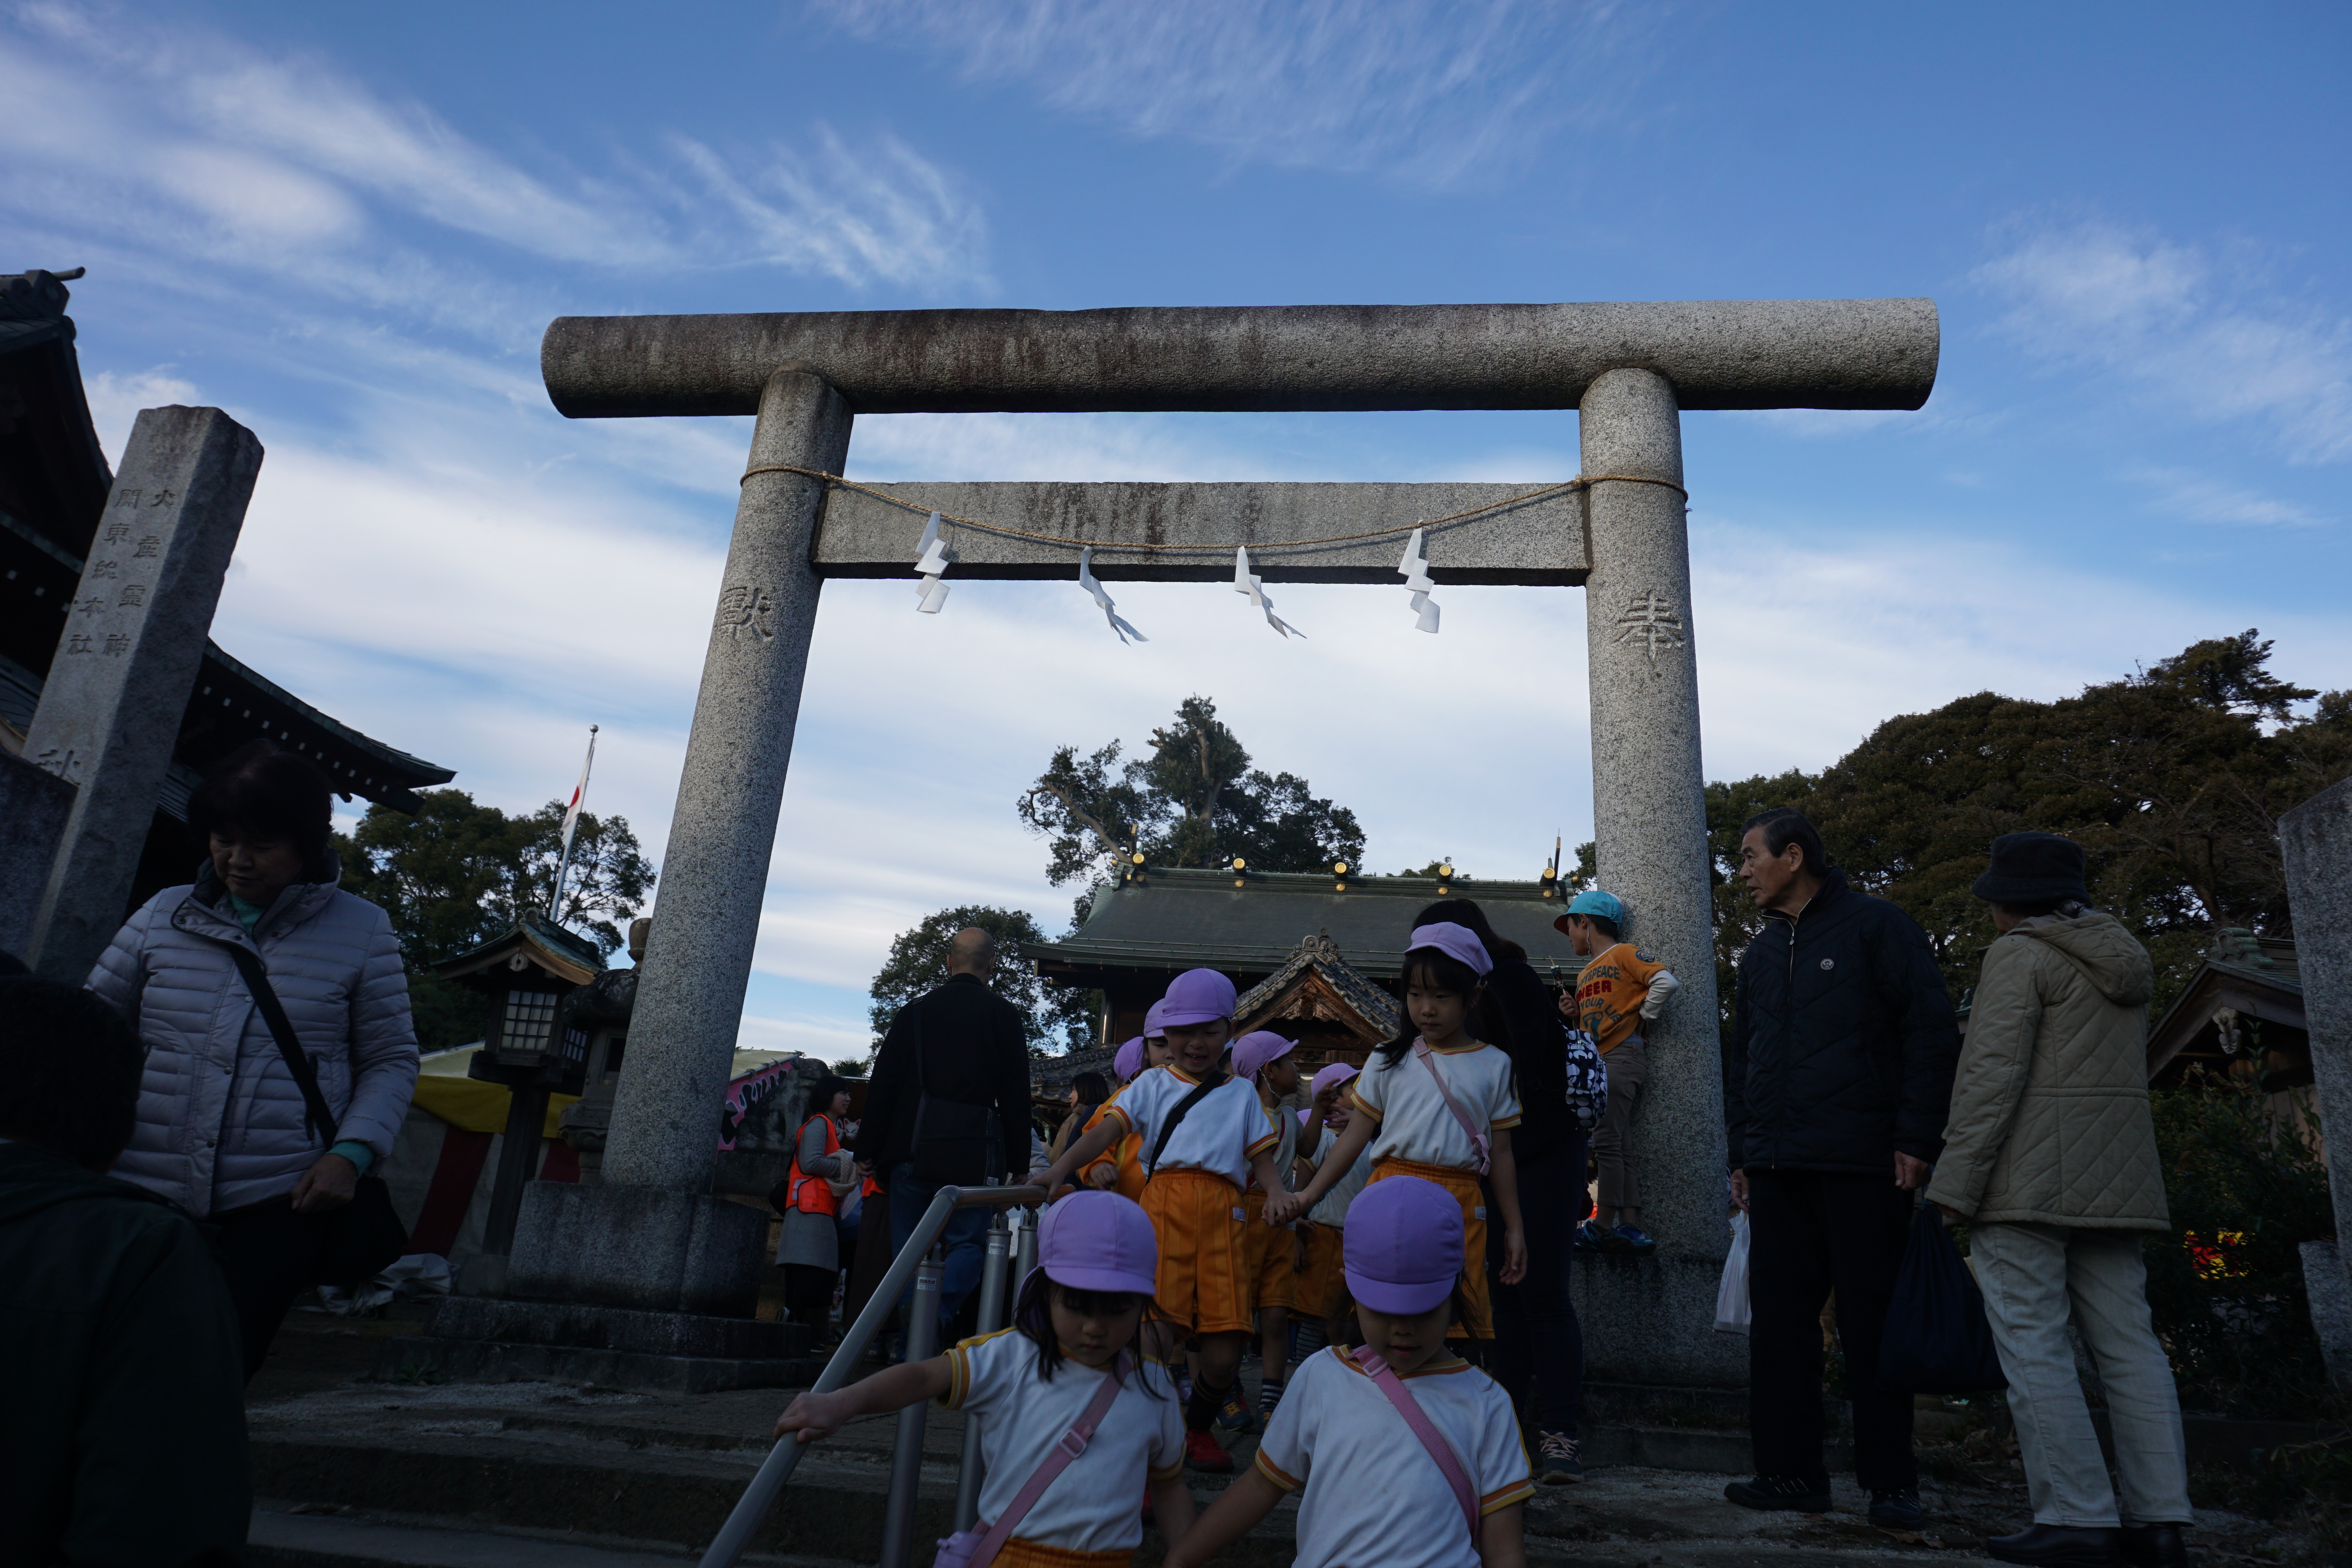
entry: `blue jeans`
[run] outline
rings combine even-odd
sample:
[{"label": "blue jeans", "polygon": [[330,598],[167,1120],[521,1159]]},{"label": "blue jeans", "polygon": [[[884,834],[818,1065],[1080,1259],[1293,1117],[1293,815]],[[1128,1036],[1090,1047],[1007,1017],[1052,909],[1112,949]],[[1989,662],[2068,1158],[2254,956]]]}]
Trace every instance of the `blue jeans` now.
[{"label": "blue jeans", "polygon": [[[985,1238],[992,1210],[977,1206],[952,1211],[939,1241],[946,1248],[940,1299],[940,1334],[979,1282],[985,1258]],[[887,1173],[894,1260],[902,1251],[938,1190],[938,1184],[918,1183],[912,1161],[893,1164]],[[898,1301],[902,1343],[906,1326],[911,1320],[913,1287],[911,1279]]]}]

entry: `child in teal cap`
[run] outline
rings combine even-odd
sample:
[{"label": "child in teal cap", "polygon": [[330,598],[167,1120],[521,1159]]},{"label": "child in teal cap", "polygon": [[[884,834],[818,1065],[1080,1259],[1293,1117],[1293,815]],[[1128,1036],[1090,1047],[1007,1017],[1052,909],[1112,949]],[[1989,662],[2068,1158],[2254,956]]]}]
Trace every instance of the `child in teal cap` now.
[{"label": "child in teal cap", "polygon": [[1645,1254],[1656,1245],[1637,1225],[1642,1200],[1638,1175],[1630,1158],[1627,1132],[1647,1079],[1645,1034],[1680,983],[1653,954],[1621,939],[1627,915],[1622,900],[1595,888],[1578,894],[1554,925],[1570,939],[1574,952],[1590,960],[1580,973],[1573,997],[1563,995],[1559,1007],[1574,1026],[1591,1033],[1607,1066],[1609,1091],[1606,1111],[1592,1138],[1600,1184],[1596,1217],[1580,1227],[1578,1245],[1587,1250]]}]

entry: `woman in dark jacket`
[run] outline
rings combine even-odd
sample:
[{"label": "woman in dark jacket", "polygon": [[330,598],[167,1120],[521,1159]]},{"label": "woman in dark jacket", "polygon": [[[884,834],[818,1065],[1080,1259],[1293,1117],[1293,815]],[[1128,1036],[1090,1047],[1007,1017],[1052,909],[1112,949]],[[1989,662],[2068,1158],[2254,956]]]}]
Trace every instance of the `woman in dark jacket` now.
[{"label": "woman in dark jacket", "polygon": [[1489,1279],[1496,1331],[1494,1374],[1534,1429],[1527,1444],[1538,1479],[1554,1484],[1581,1479],[1579,1415],[1583,1364],[1580,1330],[1569,1289],[1573,1232],[1586,1212],[1586,1135],[1567,1103],[1567,1038],[1555,998],[1528,961],[1524,948],[1496,934],[1475,900],[1450,898],[1423,908],[1412,924],[1452,922],[1475,932],[1492,962],[1476,1031],[1480,1038],[1505,1050],[1513,1062],[1524,1120],[1511,1133],[1528,1260],[1527,1276],[1515,1287]]}]

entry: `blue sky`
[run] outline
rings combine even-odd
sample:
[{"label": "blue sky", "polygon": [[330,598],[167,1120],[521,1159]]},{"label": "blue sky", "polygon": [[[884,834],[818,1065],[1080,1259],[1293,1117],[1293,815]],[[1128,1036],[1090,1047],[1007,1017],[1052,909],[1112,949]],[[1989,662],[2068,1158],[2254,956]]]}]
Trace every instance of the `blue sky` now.
[{"label": "blue sky", "polygon": [[[74,300],[85,372],[110,453],[141,405],[217,403],[257,429],[269,451],[215,633],[225,647],[342,719],[451,767],[478,796],[523,810],[569,789],[586,724],[604,726],[591,806],[625,814],[656,854],[665,836],[749,421],[563,421],[537,384],[538,337],[554,314],[909,307],[1933,296],[1945,325],[1939,385],[1920,414],[1688,415],[1696,637],[1710,777],[1828,763],[1884,719],[1984,689],[2045,699],[2250,625],[2278,639],[2277,668],[2309,686],[2351,687],[2352,289],[2347,273],[2352,14],[2339,6],[1214,4],[825,0],[787,5],[15,5],[0,9],[0,100],[13,108],[0,267],[90,268]],[[899,583],[827,586],[745,1018],[746,1047],[860,1049],[866,984],[893,933],[940,905],[982,898],[1067,919],[1012,805],[1056,743],[1139,739],[1188,693],[1212,694],[1263,765],[1301,773],[1363,816],[1376,869],[1449,856],[1475,875],[1532,875],[1558,834],[1590,835],[1580,594],[1449,588],[1442,636],[1414,634],[1402,589],[1286,587],[1280,608],[1309,637],[1282,642],[1223,588],[1124,584],[1118,605],[1153,640],[1122,648],[1074,584],[966,584],[936,618]],[[1563,479],[1577,471],[1573,414],[890,417],[859,423],[850,471],[866,479]]]}]

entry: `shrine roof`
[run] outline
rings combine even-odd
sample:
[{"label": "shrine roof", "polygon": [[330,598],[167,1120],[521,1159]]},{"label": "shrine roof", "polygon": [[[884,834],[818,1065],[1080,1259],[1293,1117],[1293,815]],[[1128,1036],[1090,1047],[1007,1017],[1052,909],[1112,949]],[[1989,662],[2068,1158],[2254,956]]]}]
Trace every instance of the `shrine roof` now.
[{"label": "shrine roof", "polygon": [[575,985],[588,984],[604,971],[604,955],[593,942],[533,910],[526,910],[507,931],[471,951],[433,965],[434,972],[446,979],[457,979],[490,969],[520,952],[541,969]]},{"label": "shrine roof", "polygon": [[1578,962],[1551,921],[1566,905],[1559,896],[1545,899],[1538,882],[1374,876],[1340,879],[1327,873],[1247,873],[1239,879],[1229,869],[1180,869],[1146,867],[1140,875],[1096,891],[1084,926],[1062,942],[1023,945],[1043,976],[1067,984],[1095,984],[1104,970],[1179,971],[1200,966],[1247,976],[1271,975],[1289,963],[1303,939],[1326,931],[1354,970],[1379,981],[1398,975],[1412,920],[1422,907],[1442,897],[1467,898],[1479,903],[1497,933],[1524,946],[1538,973],[1573,974]]}]

